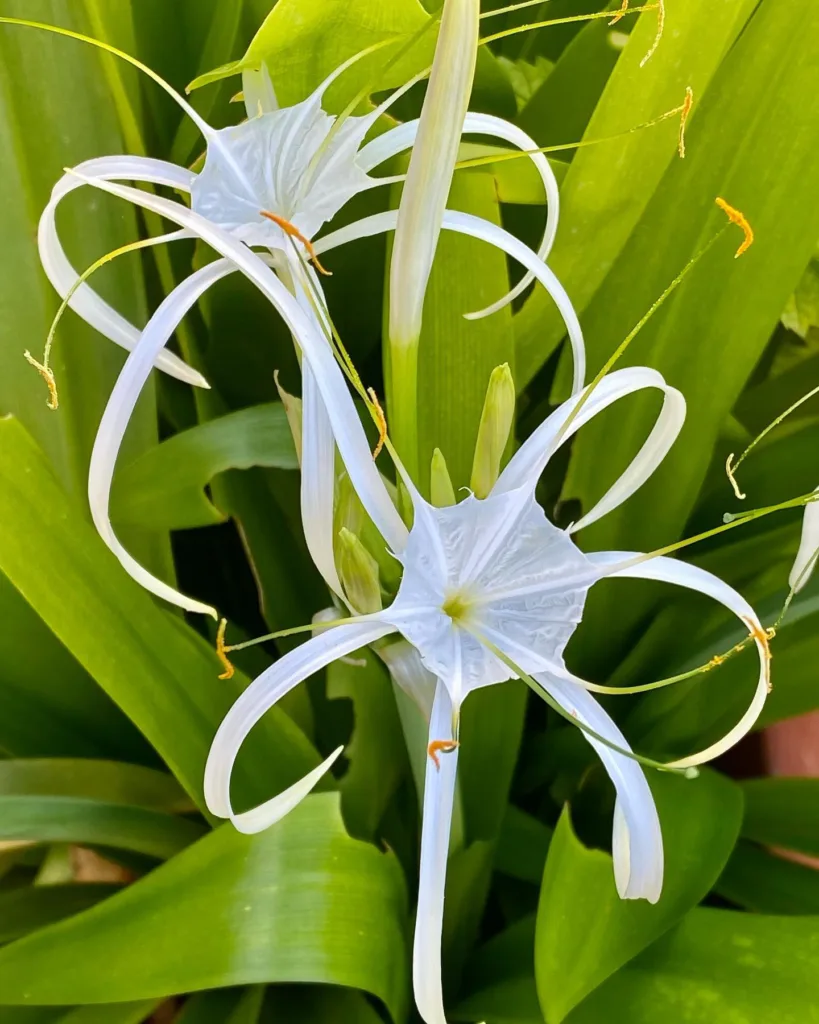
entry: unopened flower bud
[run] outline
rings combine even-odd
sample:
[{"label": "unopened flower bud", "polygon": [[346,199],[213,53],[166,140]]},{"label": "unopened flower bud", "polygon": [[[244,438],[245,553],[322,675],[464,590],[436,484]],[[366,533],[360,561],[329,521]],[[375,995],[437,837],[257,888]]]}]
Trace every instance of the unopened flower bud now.
[{"label": "unopened flower bud", "polygon": [[492,371],[480,423],[474,457],[471,479],[471,489],[478,498],[487,497],[499,476],[502,457],[507,445],[514,420],[515,402],[515,388],[513,378],[508,364],[504,364]]},{"label": "unopened flower bud", "polygon": [[364,546],[356,534],[343,526],[338,535],[337,562],[339,575],[349,602],[356,612],[363,614],[375,613],[382,609],[382,601],[379,571],[377,562]]},{"label": "unopened flower bud", "polygon": [[435,448],[432,457],[430,475],[430,492],[432,505],[439,507],[448,507],[456,504],[456,497],[444,456],[440,449]]}]

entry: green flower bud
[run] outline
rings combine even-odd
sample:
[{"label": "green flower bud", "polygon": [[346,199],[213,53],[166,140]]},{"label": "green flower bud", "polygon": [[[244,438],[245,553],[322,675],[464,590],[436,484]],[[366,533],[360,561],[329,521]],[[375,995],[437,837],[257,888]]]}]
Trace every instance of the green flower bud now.
[{"label": "green flower bud", "polygon": [[338,572],[347,597],[354,610],[360,614],[370,614],[382,610],[382,601],[379,571],[377,562],[364,546],[356,534],[342,526],[338,534],[337,557]]},{"label": "green flower bud", "polygon": [[440,449],[435,448],[431,461],[430,480],[430,487],[431,503],[438,507],[444,507],[456,505],[456,497],[445,459]]},{"label": "green flower bud", "polygon": [[508,363],[494,369],[491,375],[479,428],[472,469],[471,488],[478,498],[486,498],[499,477],[502,457],[508,443],[514,420],[515,404],[515,388],[513,379]]}]

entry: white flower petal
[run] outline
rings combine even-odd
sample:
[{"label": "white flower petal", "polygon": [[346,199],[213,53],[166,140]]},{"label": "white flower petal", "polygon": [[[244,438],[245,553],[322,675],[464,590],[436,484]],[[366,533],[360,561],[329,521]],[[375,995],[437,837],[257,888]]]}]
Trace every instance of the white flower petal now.
[{"label": "white flower petal", "polygon": [[232,260],[236,267],[264,293],[277,309],[310,363],[332,424],[336,442],[353,484],[368,513],[389,546],[399,553],[406,542],[408,532],[389,496],[372,458],[368,442],[343,376],[328,343],[318,332],[317,327],[264,261],[243,244],[193,211],[169,200],[100,179],[84,179],[96,187],[153,211],[190,230],[222,255]]},{"label": "white flower petal", "polygon": [[336,568],[333,543],[334,532],[335,445],[332,426],[309,363],[305,360],[302,366],[302,446],[301,469],[301,511],[305,540],[314,563],[331,590],[343,599],[344,593]]},{"label": "white flower petal", "polygon": [[111,394],[100,424],[91,457],[88,486],[89,503],[94,523],[102,538],[129,574],[144,587],[157,596],[189,611],[217,615],[213,608],[183,595],[145,570],[124,548],[114,533],[109,516],[110,493],[117,457],[133,411],[157,357],[186,313],[209,287],[234,270],[229,260],[223,259],[209,265],[193,274],[165,299],[149,322],[136,346],[129,355]]},{"label": "white flower petal", "polygon": [[806,584],[815,568],[819,551],[819,501],[810,503],[805,506],[802,530],[799,548],[789,576],[789,585],[796,591],[800,590]]},{"label": "white flower petal", "polygon": [[633,552],[601,552],[588,555],[589,560],[600,567],[602,574],[606,576],[652,580],[671,583],[698,592],[719,602],[740,618],[752,634],[759,656],[759,674],[754,696],[747,710],[735,727],[724,737],[701,752],[673,762],[670,766],[682,768],[692,767],[714,759],[727,751],[749,732],[760,715],[770,688],[770,655],[765,631],[751,605],[736,591],[713,574],[695,566],[665,557],[656,557],[633,564],[628,563],[643,556]]},{"label": "white flower petal", "polygon": [[245,739],[269,708],[299,683],[334,661],[390,633],[393,627],[373,618],[337,627],[322,633],[286,654],[258,677],[237,700],[219,727],[212,744],[205,767],[204,786],[205,800],[211,813],[222,818],[229,818],[239,831],[253,833],[261,831],[276,822],[293,808],[313,787],[330,767],[341,750],[336,751],[319,766],[292,787],[250,811],[236,814],[231,803],[230,784],[234,763]]},{"label": "white flower petal", "polygon": [[495,486],[493,493],[501,493],[522,487],[534,488],[545,467],[558,448],[584,425],[617,400],[647,388],[659,389],[664,395],[663,407],[652,432],[628,468],[597,504],[573,527],[574,531],[597,520],[627,500],[651,475],[664,458],[680,431],[685,416],[685,402],[680,392],[668,386],[661,375],[654,370],[642,367],[632,367],[608,374],[594,389],[577,414],[571,418],[582,396],[575,396],[563,404],[538,427],[508,463]]},{"label": "white flower petal", "polygon": [[[530,248],[502,228],[478,217],[467,214],[446,210],[443,215],[442,225],[444,229],[454,231],[486,242],[500,249],[521,263],[546,289],[555,302],[564,319],[571,342],[574,359],[574,377],[573,388],[576,392],[582,387],[585,376],[585,348],[582,330],[573,306],[565,290],[549,267],[544,264]],[[398,214],[393,210],[363,218],[320,239],[315,244],[316,253],[320,254],[354,240],[394,230],[396,225]]]},{"label": "white flower petal", "polygon": [[[413,982],[415,998],[420,1015],[427,1024],[446,1024],[442,986],[441,947],[447,862],[457,774],[458,748],[451,752],[438,754],[439,768],[429,756],[427,760],[424,794],[418,901],[413,952]],[[439,682],[436,691],[430,724],[429,741],[453,741],[453,709],[446,686]]]},{"label": "white flower petal", "polygon": [[[617,793],[613,829],[613,847],[615,878],[619,895],[625,899],[644,898],[655,904],[661,895],[664,865],[662,834],[654,800],[640,764],[583,733],[585,738],[593,746],[611,778]],[[631,749],[622,733],[610,717],[590,694],[580,686],[547,673],[538,673],[536,679],[566,711],[610,742],[627,750]]]},{"label": "white flower petal", "polygon": [[415,345],[420,334],[424,298],[454,172],[462,130],[472,88],[476,61],[480,10],[479,0],[444,0],[441,22],[431,73],[398,213],[398,220],[390,267],[390,320],[389,333],[391,344],[400,346]]},{"label": "white flower petal", "polygon": [[[72,191],[87,184],[75,174],[67,173],[57,183],[39,222],[38,241],[41,261],[46,275],[62,299],[66,298],[79,276],[67,258],[60,242],[56,227],[56,209],[62,199]],[[188,192],[196,175],[171,163],[142,157],[115,156],[90,160],[76,167],[79,173],[106,178],[120,178],[166,185]],[[76,289],[69,303],[71,309],[107,338],[130,352],[139,341],[140,331],[99,296],[86,282]],[[163,350],[157,358],[157,368],[187,383],[204,388],[209,386],[200,373],[188,366],[173,353]],[[190,233],[186,231],[154,240],[157,245],[174,237],[190,237]]]}]

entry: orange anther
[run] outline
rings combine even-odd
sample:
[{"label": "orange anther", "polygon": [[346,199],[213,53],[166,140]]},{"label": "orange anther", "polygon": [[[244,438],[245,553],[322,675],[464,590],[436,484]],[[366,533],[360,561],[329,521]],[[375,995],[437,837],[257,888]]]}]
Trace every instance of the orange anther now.
[{"label": "orange anther", "polygon": [[387,437],[387,424],[386,417],[373,388],[368,388],[367,392],[373,404],[379,433],[379,438],[372,457],[376,459],[382,450]]},{"label": "orange anther", "polygon": [[680,127],[679,134],[678,150],[680,158],[684,159],[686,155],[685,133],[686,131],[687,121],[693,106],[694,96],[692,88],[687,85],[685,99],[681,109]]},{"label": "orange anther", "polygon": [[36,369],[47,385],[49,392],[49,398],[47,404],[50,409],[57,410],[59,405],[59,401],[55,378],[53,372],[49,367],[35,359],[27,349],[24,353],[25,359]]},{"label": "orange anther", "polygon": [[216,639],[216,653],[225,670],[218,678],[225,680],[232,678],[235,672],[234,666],[232,665],[227,656],[227,652],[230,648],[226,647],[225,642],[225,633],[228,619],[222,618],[219,623]]},{"label": "orange anther", "polygon": [[448,740],[435,740],[430,743],[428,747],[428,755],[433,761],[437,770],[440,770],[440,766],[439,753],[450,753],[455,751],[459,746],[458,741]]},{"label": "orange anther", "polygon": [[745,235],[744,240],[735,254],[735,258],[738,258],[746,252],[754,242],[754,232],[749,222],[743,213],[729,204],[727,201],[718,196],[716,203],[721,210],[726,214],[731,222],[739,226],[743,231]]},{"label": "orange anther", "polygon": [[293,238],[300,242],[306,249],[310,259],[321,274],[328,276],[332,276],[332,272],[325,269],[320,262],[316,254],[312,242],[294,225],[289,221],[282,217],[269,211],[263,210],[259,213],[279,226],[288,236]]}]

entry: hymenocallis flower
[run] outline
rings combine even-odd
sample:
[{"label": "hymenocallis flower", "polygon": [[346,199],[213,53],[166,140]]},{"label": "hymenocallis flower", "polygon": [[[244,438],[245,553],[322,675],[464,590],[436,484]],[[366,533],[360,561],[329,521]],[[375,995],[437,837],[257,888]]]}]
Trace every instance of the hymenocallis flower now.
[{"label": "hymenocallis flower", "polygon": [[[139,156],[111,156],[88,160],[67,173],[56,185],[40,223],[39,240],[43,267],[58,292],[78,314],[107,337],[132,352],[108,402],[94,449],[89,480],[89,502],[97,529],[128,572],[151,592],[188,610],[215,614],[214,609],[176,591],[144,570],[119,544],[109,520],[109,497],[117,455],[133,408],[153,365],[201,387],[203,378],[164,349],[180,321],[205,290],[230,272],[241,271],[262,290],[290,326],[303,360],[302,512],[306,539],[313,559],[332,591],[345,599],[333,557],[334,452],[337,444],[347,465],[359,462],[331,407],[339,388],[317,369],[314,354],[319,343],[330,354],[330,327],[317,274],[308,262],[324,252],[354,238],[394,228],[397,212],[366,218],[314,243],[315,235],[354,195],[397,179],[370,174],[377,166],[413,145],[419,122],[401,124],[367,142],[369,132],[411,81],[367,115],[334,118],[321,105],[327,89],[358,57],[341,64],[304,102],[280,110],[266,68],[244,74],[247,122],[221,130],[212,129],[183,98],[150,70],[138,65],[165,89],[196,123],[208,146],[201,175],[168,162]],[[81,185],[92,185],[176,222],[182,231],[152,241],[196,236],[224,257],[185,280],[165,301],[143,331],[133,326],[80,279],[62,249],[56,229],[56,208],[63,198]],[[548,197],[548,218],[538,255],[501,228],[480,219],[446,211],[443,227],[487,240],[524,264],[528,281],[535,277],[550,291],[564,316],[576,358],[575,391],[583,382],[583,338],[577,318],[564,290],[543,261],[555,236],[558,212],[557,183],[543,154],[531,153]],[[494,116],[468,113],[462,122],[462,131],[492,136],[524,150],[536,150],[534,141],[514,126]],[[113,182],[123,179],[165,187],[190,196],[192,206]],[[391,504],[387,519],[399,519]],[[385,536],[393,532],[382,519]]]},{"label": "hymenocallis flower", "polygon": [[[759,651],[760,672],[754,699],[739,723],[720,742],[666,767],[687,769],[719,755],[750,729],[766,699],[769,677],[768,639],[752,607],[735,591],[709,572],[673,559],[628,552],[581,553],[572,535],[622,504],[650,477],[677,438],[685,416],[684,397],[652,369],[630,368],[614,372],[555,410],[517,451],[484,500],[471,495],[458,504],[435,508],[422,498],[407,475],[402,476],[413,501],[413,528],[398,540],[386,538],[404,570],[396,597],[388,608],[332,627],[287,654],[257,678],[236,702],[217,732],[206,767],[205,794],[210,810],[245,832],[258,832],[278,820],[305,796],[339,755],[338,749],[299,783],[255,809],[237,813],[231,804],[230,782],[233,765],[243,741],[262,715],[294,686],[333,661],[397,632],[409,643],[436,682],[429,727],[423,811],[420,880],[414,947],[414,993],[426,1024],[444,1024],[440,958],[445,878],[458,758],[460,706],[473,690],[520,676],[584,730],[611,777],[617,793],[612,840],[616,884],[621,897],[658,900],[663,880],[663,848],[659,819],[643,771],[618,727],[590,693],[596,687],[575,676],[565,665],[564,648],[581,619],[588,589],[603,578],[641,578],[673,583],[713,597],[743,620]],[[557,448],[587,422],[621,398],[645,389],[660,390],[665,400],[653,430],[631,464],[595,507],[564,532],[552,524],[534,498],[538,479]],[[375,492],[359,494],[368,509]]]}]

